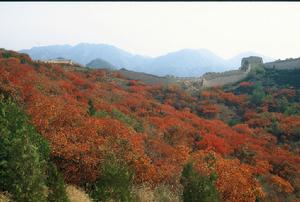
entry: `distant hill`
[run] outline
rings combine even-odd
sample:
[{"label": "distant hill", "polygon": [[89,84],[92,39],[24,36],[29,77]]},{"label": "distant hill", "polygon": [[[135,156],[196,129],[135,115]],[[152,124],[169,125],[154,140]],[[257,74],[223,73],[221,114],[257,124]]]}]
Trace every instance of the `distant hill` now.
[{"label": "distant hill", "polygon": [[88,63],[86,66],[92,68],[99,68],[110,69],[114,70],[112,69],[116,69],[116,67],[108,62],[102,59],[98,58],[96,59],[95,59]]},{"label": "distant hill", "polygon": [[169,74],[173,74],[173,75],[186,77],[191,76],[200,76],[206,72],[215,71],[223,71],[227,66],[226,61],[208,50],[204,49],[194,50],[196,49],[184,49],[174,52],[172,52],[162,56],[156,58],[142,68],[143,72],[160,75],[161,76]]},{"label": "distant hill", "polygon": [[[237,69],[240,65],[241,58],[252,55],[256,55],[261,56],[261,54],[250,52],[240,54],[229,60],[226,60],[220,57],[208,50],[204,49],[184,49],[166,54],[158,57],[149,57],[140,55],[136,55],[111,45],[103,44],[80,43],[80,44],[74,46],[66,45],[59,45],[36,47],[24,50],[20,50],[20,52],[29,54],[34,59],[45,60],[60,57],[70,59],[83,65],[87,65],[91,61],[100,58],[109,63],[118,69],[125,68],[129,70],[148,73],[160,76],[171,75],[183,77],[197,77],[202,75],[207,72],[220,72],[233,69]],[[263,60],[268,57],[263,56]]]},{"label": "distant hill", "polygon": [[108,62],[114,66],[118,68],[122,68],[135,67],[141,64],[145,64],[149,59],[149,58],[143,56],[135,55],[111,45],[101,44],[97,44],[81,43],[75,46],[65,45],[58,45],[48,46],[34,47],[30,49],[20,50],[20,52],[29,54],[33,59],[45,60],[60,57],[71,59],[81,64],[85,65],[91,61],[95,59],[100,58]]}]

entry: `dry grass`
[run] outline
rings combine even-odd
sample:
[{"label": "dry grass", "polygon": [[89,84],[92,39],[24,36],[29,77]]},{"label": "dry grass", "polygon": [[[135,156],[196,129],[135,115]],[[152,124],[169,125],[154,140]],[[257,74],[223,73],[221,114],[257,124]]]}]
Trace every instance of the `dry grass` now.
[{"label": "dry grass", "polygon": [[0,202],[11,202],[11,201],[7,193],[0,192]]},{"label": "dry grass", "polygon": [[66,189],[67,195],[70,201],[71,202],[92,202],[92,201],[86,193],[82,190],[72,185],[67,185]]},{"label": "dry grass", "polygon": [[161,185],[157,187],[156,188],[154,192],[155,200],[157,202],[177,202],[181,201],[180,198],[179,194],[177,193],[172,192],[166,185]]},{"label": "dry grass", "polygon": [[155,188],[154,190],[149,187],[150,186],[144,185],[140,185],[142,186],[134,187],[132,191],[134,201],[139,202],[178,202],[180,201],[180,197],[169,189],[167,186],[163,185],[161,185]]},{"label": "dry grass", "polygon": [[140,185],[142,186],[134,187],[132,190],[133,197],[134,201],[139,202],[154,202],[155,200],[154,195],[154,191],[149,188],[149,187],[145,185]]}]

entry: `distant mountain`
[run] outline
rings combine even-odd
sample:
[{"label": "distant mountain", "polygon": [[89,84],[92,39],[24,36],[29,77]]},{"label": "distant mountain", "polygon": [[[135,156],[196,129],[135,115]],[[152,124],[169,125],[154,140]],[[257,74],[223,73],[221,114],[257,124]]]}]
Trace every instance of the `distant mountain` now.
[{"label": "distant mountain", "polygon": [[228,66],[232,67],[236,69],[239,67],[240,67],[241,63],[241,59],[245,57],[254,56],[258,56],[263,58],[263,62],[265,63],[266,62],[270,62],[275,60],[275,59],[261,54],[259,53],[254,52],[250,51],[246,52],[244,52],[237,55],[233,57],[228,60],[227,59]]},{"label": "distant mountain", "polygon": [[[103,44],[80,43],[80,44],[74,46],[66,45],[59,45],[36,47],[30,49],[22,50],[20,52],[29,54],[34,59],[45,60],[60,57],[71,59],[74,61],[83,65],[87,65],[91,61],[100,58],[114,66],[117,69],[125,68],[132,71],[143,72],[160,76],[171,75],[185,77],[191,77],[200,76],[207,72],[220,72],[233,69],[237,69],[240,65],[242,57],[246,57],[252,55],[261,56],[261,54],[250,52],[246,52],[238,55],[228,60],[225,60],[208,50],[204,49],[184,49],[153,58],[140,55],[136,55],[111,45]],[[264,61],[272,61],[270,57],[263,56]]]},{"label": "distant mountain", "polygon": [[112,69],[110,70],[116,69],[116,67],[108,62],[102,59],[98,58],[93,60],[87,64],[85,65],[88,67],[93,68],[97,68]]},{"label": "distant mountain", "polygon": [[185,49],[174,52],[172,52],[162,56],[156,58],[142,68],[142,71],[148,73],[159,75],[161,76],[171,74],[178,76],[200,76],[206,72],[215,71],[223,71],[226,66],[226,61],[221,58],[213,53],[205,49],[193,50],[195,49]]},{"label": "distant mountain", "polygon": [[118,68],[132,68],[134,71],[134,67],[135,67],[141,64],[145,64],[150,59],[147,57],[132,54],[128,52],[118,48],[114,46],[103,44],[97,44],[81,43],[75,46],[65,45],[57,45],[49,46],[35,47],[30,49],[18,51],[20,52],[29,54],[33,59],[45,60],[60,57],[71,59],[83,65],[85,65],[91,61],[95,59],[100,58],[110,63]]}]

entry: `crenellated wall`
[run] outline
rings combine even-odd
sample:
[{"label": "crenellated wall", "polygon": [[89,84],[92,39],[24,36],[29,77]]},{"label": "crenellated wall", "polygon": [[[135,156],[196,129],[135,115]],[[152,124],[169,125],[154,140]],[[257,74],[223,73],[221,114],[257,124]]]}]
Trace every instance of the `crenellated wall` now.
[{"label": "crenellated wall", "polygon": [[201,84],[203,88],[219,86],[225,86],[223,85],[234,83],[242,80],[245,79],[251,70],[252,65],[257,64],[263,64],[262,58],[261,57],[249,56],[251,57],[243,58],[242,60],[240,69],[238,70],[227,71],[222,73],[208,73],[204,75],[203,76],[200,80]]},{"label": "crenellated wall", "polygon": [[249,68],[245,71],[241,70],[238,70],[227,72],[229,74],[224,74],[217,76],[213,78],[208,78],[204,76],[203,75],[202,82],[202,86],[205,87],[209,87],[222,86],[228,84],[237,82],[246,78],[251,68]]},{"label": "crenellated wall", "polygon": [[191,79],[188,79],[189,82],[185,82],[186,86],[191,86],[195,84],[196,82],[198,87],[200,88],[206,88],[211,87],[222,86],[238,82],[246,78],[254,66],[258,65],[262,66],[267,69],[288,70],[300,69],[300,57],[295,59],[278,60],[273,62],[263,63],[263,61],[261,57],[251,56],[250,57],[244,58],[242,59],[241,63],[241,67],[237,70],[228,71],[221,73],[207,73],[202,76],[195,81]]},{"label": "crenellated wall", "polygon": [[300,69],[300,58],[295,58],[297,59],[278,60],[273,62],[266,63],[265,62],[264,67],[268,69],[287,70]]}]

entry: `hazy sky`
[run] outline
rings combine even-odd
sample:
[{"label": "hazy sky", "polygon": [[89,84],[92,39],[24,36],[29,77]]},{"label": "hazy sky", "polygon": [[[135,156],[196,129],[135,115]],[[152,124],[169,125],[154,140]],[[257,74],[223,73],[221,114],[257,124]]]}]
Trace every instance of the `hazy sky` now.
[{"label": "hazy sky", "polygon": [[91,2],[87,3],[81,2],[74,3],[62,2],[44,2],[40,3],[30,2],[0,2],[0,47],[17,50],[39,45],[68,44],[74,45],[82,42],[111,44],[131,52],[144,55],[155,56],[185,48],[191,48],[195,49],[206,48],[225,58],[231,57],[243,51],[255,51],[275,58],[300,57],[300,2],[174,2]]}]

